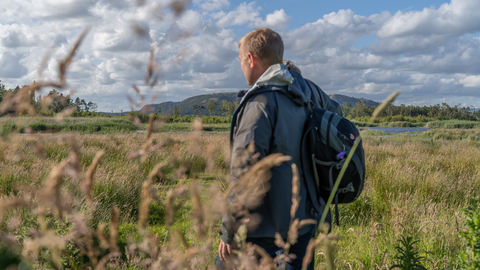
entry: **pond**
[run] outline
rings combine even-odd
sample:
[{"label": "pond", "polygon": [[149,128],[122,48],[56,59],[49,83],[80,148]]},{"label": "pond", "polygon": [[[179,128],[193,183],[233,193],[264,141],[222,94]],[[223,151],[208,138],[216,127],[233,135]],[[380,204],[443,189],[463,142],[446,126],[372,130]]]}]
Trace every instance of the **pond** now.
[{"label": "pond", "polygon": [[397,127],[399,128],[393,127],[366,127],[366,129],[369,129],[375,131],[383,131],[387,133],[397,133],[416,132],[421,132],[429,130],[429,128],[408,127]]}]

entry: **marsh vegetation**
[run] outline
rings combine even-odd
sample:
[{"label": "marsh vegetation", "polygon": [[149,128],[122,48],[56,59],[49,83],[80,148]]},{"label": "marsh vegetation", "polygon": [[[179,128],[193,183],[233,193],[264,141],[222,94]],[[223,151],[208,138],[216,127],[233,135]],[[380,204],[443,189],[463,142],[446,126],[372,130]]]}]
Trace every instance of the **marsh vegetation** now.
[{"label": "marsh vegetation", "polygon": [[[138,151],[145,148],[145,134],[89,135],[75,135],[31,136],[9,135],[0,140],[0,181],[3,219],[1,226],[3,240],[2,249],[14,247],[7,253],[34,268],[91,266],[112,252],[113,245],[117,245],[115,253],[102,263],[111,267],[128,268],[146,267],[152,259],[140,244],[158,247],[157,260],[164,262],[168,250],[183,259],[195,247],[197,252],[190,254],[186,263],[194,268],[210,268],[216,253],[216,244],[219,240],[218,231],[220,206],[217,196],[228,187],[229,157],[228,134],[157,133],[149,136],[151,146],[162,146],[152,151]],[[364,140],[367,166],[366,185],[362,196],[354,203],[340,206],[341,226],[333,226],[333,251],[336,267],[340,269],[387,269],[395,263],[397,241],[404,235],[416,239],[419,252],[426,259],[421,262],[428,269],[451,269],[466,244],[459,234],[464,228],[465,219],[462,209],[470,205],[470,199],[480,195],[480,143],[475,141],[440,138],[434,141],[420,137],[401,136],[385,138],[367,136]],[[106,226],[115,221],[118,229],[116,243],[111,243],[101,237],[116,229]],[[318,268],[326,266],[325,249],[321,246],[315,256]],[[52,191],[52,177],[62,163],[64,167],[62,179]],[[98,161],[89,192],[85,193],[85,178],[92,177],[91,164]],[[91,237],[91,248],[72,237],[84,229],[82,237]],[[73,169],[71,157],[75,151],[78,155],[78,174],[70,173]],[[204,235],[199,228],[198,210],[205,216]],[[59,198],[58,202],[40,196],[47,190]],[[118,209],[118,216],[112,221],[112,209]],[[145,196],[145,183],[149,183],[149,194]],[[104,153],[100,161],[94,157],[100,152]],[[47,243],[45,238],[48,234],[53,240]],[[145,204],[145,198],[150,198],[151,205]],[[6,244],[8,239],[14,242],[13,246]],[[93,253],[88,255],[88,247]]]}]

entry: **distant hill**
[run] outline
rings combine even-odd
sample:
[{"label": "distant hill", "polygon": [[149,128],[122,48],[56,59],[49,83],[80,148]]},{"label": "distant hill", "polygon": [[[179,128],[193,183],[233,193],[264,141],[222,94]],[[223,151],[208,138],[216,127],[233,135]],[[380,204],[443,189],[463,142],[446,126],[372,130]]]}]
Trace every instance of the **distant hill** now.
[{"label": "distant hill", "polygon": [[347,102],[351,104],[351,106],[353,106],[358,102],[366,101],[366,105],[370,107],[376,106],[380,105],[380,103],[372,100],[361,98],[356,98],[338,94],[333,94],[328,96],[332,99],[337,102],[341,105]]},{"label": "distant hill", "polygon": [[[193,115],[194,113],[193,106],[196,105],[205,106],[205,109],[201,110],[203,115],[208,115],[208,110],[206,109],[206,105],[208,101],[213,100],[219,103],[223,100],[226,100],[230,102],[239,101],[241,100],[236,97],[237,92],[229,92],[225,93],[219,93],[200,95],[191,97],[184,100],[180,102],[165,102],[157,104],[152,104],[146,105],[139,111],[147,113],[152,112],[157,112],[159,107],[162,106],[162,112],[166,112],[164,113],[172,115],[174,106],[179,106],[181,116],[186,115]],[[367,106],[377,106],[381,103],[375,101],[361,98],[356,98],[338,94],[333,94],[329,96],[341,105],[346,102],[350,103],[353,107],[355,103],[365,100]],[[219,106],[218,105],[214,115],[220,115]],[[198,109],[196,114],[199,114]]]},{"label": "distant hill", "polygon": [[[239,101],[236,96],[237,92],[228,92],[226,93],[219,93],[200,95],[191,97],[184,100],[180,102],[164,102],[159,104],[155,104],[145,105],[141,110],[141,112],[156,112],[161,105],[163,113],[164,110],[168,114],[173,114],[173,110],[174,106],[179,106],[181,116],[186,115],[194,115],[193,105],[205,106],[201,113],[204,115],[208,115],[208,110],[206,107],[207,102],[211,100],[215,101],[219,104],[222,100],[226,100],[229,102]],[[220,115],[219,105],[217,105],[217,108],[214,115]],[[199,114],[198,109],[196,114]]]}]

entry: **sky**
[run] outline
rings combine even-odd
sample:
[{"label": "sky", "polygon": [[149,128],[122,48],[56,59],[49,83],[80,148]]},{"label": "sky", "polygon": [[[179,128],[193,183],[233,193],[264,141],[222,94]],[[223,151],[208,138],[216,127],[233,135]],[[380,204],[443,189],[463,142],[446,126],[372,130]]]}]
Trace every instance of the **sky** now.
[{"label": "sky", "polygon": [[[58,62],[66,56],[79,35],[89,25],[91,29],[81,45],[67,74],[68,88],[56,90],[97,103],[99,111],[126,111],[144,104],[183,100],[194,95],[236,91],[249,88],[240,67],[238,56],[238,41],[247,33],[256,28],[269,27],[281,34],[285,46],[285,59],[293,60],[302,71],[303,75],[317,84],[328,94],[339,94],[380,101],[396,90],[402,92],[394,103],[421,106],[445,103],[480,108],[480,39],[479,0],[453,0],[449,2],[434,0],[408,0],[396,1],[374,0],[277,0],[255,1],[220,0],[191,0],[182,13],[178,16],[171,7],[172,0],[0,0],[0,81],[8,88],[30,84],[34,81],[49,80],[58,78]],[[151,88],[145,81],[151,48],[154,52],[156,85]],[[41,73],[38,69],[48,52],[52,52]],[[137,85],[144,100],[133,89],[132,84]]]}]

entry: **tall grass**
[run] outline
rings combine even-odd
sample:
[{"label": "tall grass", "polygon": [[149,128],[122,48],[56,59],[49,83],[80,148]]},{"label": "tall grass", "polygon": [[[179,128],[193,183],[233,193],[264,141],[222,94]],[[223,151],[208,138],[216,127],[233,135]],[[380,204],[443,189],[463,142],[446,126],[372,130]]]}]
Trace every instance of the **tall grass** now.
[{"label": "tall grass", "polygon": [[[334,226],[331,234],[341,236],[334,241],[334,254],[336,267],[340,269],[386,269],[395,263],[395,245],[404,234],[418,239],[417,247],[421,255],[428,259],[423,264],[429,269],[451,268],[458,254],[465,247],[457,232],[463,228],[464,218],[461,210],[468,205],[470,198],[480,194],[480,143],[471,141],[426,140],[421,137],[400,136],[393,138],[368,137],[364,139],[367,165],[366,187],[358,202],[340,206],[341,218],[340,227]],[[194,138],[191,134],[175,133],[171,134],[151,134],[152,145],[169,142],[153,152],[146,153],[147,159],[143,163],[138,159],[128,159],[129,154],[142,148],[145,142],[145,134],[121,135],[83,135],[74,137],[79,149],[79,176],[66,176],[62,185],[61,193],[75,211],[85,218],[87,228],[95,231],[109,223],[113,204],[118,206],[120,213],[118,223],[118,244],[122,249],[144,239],[137,226],[142,198],[142,186],[157,164],[164,164],[151,179],[152,200],[147,221],[148,229],[156,236],[158,248],[166,247],[181,233],[189,245],[208,248],[201,263],[197,267],[208,268],[215,256],[215,243],[219,238],[207,230],[210,240],[200,237],[194,228],[199,223],[192,218],[190,212],[194,208],[189,193],[191,183],[201,188],[198,195],[202,204],[218,203],[208,189],[224,189],[228,184],[225,180],[229,170],[228,134],[205,134]],[[44,137],[11,135],[0,142],[0,183],[3,201],[22,198],[26,195],[44,188],[53,168],[72,153],[72,147],[62,135]],[[35,236],[30,233],[40,227],[35,211],[19,208],[15,208],[5,212],[1,228],[4,235],[12,235],[22,243]],[[90,207],[84,194],[79,179],[83,179],[96,154],[101,150],[106,151],[96,169],[92,187],[94,209]],[[65,245],[72,245],[61,256],[64,266],[71,265],[66,261],[71,260],[79,265],[88,265],[91,260],[84,256],[71,239]],[[58,221],[46,214],[47,223],[60,237],[73,228],[73,223]],[[49,252],[37,257],[20,257],[34,267],[49,266]],[[179,207],[169,227],[167,220],[167,201]],[[327,266],[324,255],[327,250],[318,250],[315,258],[318,267]],[[136,264],[125,256],[117,266],[123,268]],[[169,190],[178,190],[177,196],[169,195]],[[20,220],[17,227],[8,226]],[[96,236],[94,246],[101,244]]]},{"label": "tall grass", "polygon": [[[260,160],[255,159],[253,143],[246,151],[244,161],[248,168],[239,175],[240,181],[233,183],[228,182],[229,163],[228,134],[203,134],[201,125],[195,122],[190,134],[154,133],[152,116],[144,134],[86,135],[61,134],[40,137],[36,132],[57,131],[87,133],[99,132],[114,133],[133,131],[136,127],[129,121],[111,118],[91,120],[64,118],[74,112],[69,108],[58,114],[56,120],[33,118],[2,119],[0,143],[0,259],[3,267],[45,269],[85,269],[210,269],[219,242],[218,227],[221,215],[243,213],[243,218],[235,221],[237,256],[230,262],[236,269],[277,269],[279,261],[292,258],[287,249],[296,242],[299,227],[312,221],[292,220],[287,239],[276,238],[274,242],[288,252],[273,260],[259,247],[245,243],[247,230],[253,230],[258,222],[247,210],[257,208],[267,190],[270,168],[290,159],[280,154],[272,155]],[[451,268],[460,250],[464,250],[465,240],[459,237],[464,218],[460,212],[480,190],[479,143],[474,141],[429,140],[401,136],[396,138],[367,137],[364,142],[367,164],[365,191],[356,203],[341,206],[342,226],[333,228],[333,236],[322,234],[310,242],[308,249],[312,252],[319,243],[328,243],[314,255],[318,268],[359,269],[387,269],[395,264],[395,243],[405,235],[414,237],[423,264],[429,269]],[[59,77],[57,81],[36,82],[4,97],[0,112],[16,116],[37,114],[30,101],[30,94],[44,87],[65,88],[67,70],[79,45],[87,33],[87,28],[78,39],[65,59],[59,61]],[[157,83],[156,65],[152,49],[144,83],[152,87]],[[292,208],[284,210],[295,213],[298,202],[298,176],[292,178]],[[185,9],[187,1],[173,1],[170,6],[177,16]],[[131,106],[141,104],[145,98],[134,84],[139,102],[131,98]],[[236,201],[226,203],[231,190],[236,194]],[[34,135],[25,137],[11,132],[28,132]],[[256,261],[255,253],[261,256],[260,262]],[[141,123],[137,117],[132,123]]]}]

